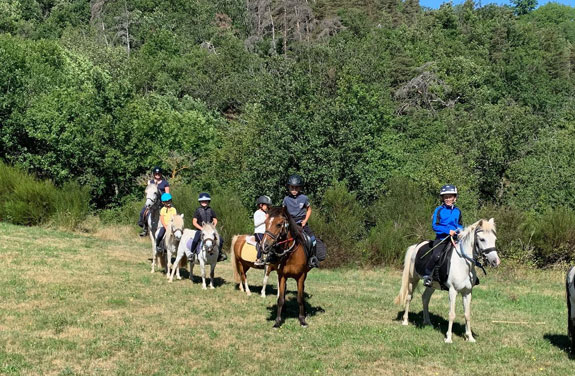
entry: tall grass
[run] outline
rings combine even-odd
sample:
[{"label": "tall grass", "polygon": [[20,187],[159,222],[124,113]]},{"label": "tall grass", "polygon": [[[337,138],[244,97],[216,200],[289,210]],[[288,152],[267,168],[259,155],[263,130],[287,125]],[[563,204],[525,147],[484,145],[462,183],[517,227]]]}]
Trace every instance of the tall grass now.
[{"label": "tall grass", "polygon": [[80,186],[76,183],[70,182],[59,188],[54,186],[52,182],[48,180],[40,181],[30,174],[17,168],[9,166],[0,161],[0,220],[22,225],[36,225],[49,223],[63,227],[73,229],[85,218],[89,211],[89,190]]}]

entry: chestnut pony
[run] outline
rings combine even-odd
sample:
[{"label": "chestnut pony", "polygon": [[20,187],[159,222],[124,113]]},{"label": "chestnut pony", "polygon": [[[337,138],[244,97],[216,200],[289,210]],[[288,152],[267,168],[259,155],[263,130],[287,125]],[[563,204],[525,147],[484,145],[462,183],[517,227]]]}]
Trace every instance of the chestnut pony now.
[{"label": "chestnut pony", "polygon": [[[231,245],[231,262],[233,270],[235,282],[239,284],[240,291],[244,291],[249,296],[251,293],[247,279],[247,271],[251,268],[260,269],[263,267],[255,266],[254,262],[248,261],[241,257],[241,252],[242,248],[246,242],[246,238],[250,235],[235,235],[232,240]],[[274,265],[269,264],[265,266],[264,278],[262,284],[261,296],[266,297],[266,288],[268,279],[271,272],[275,269]]]},{"label": "chestnut pony", "polygon": [[261,243],[263,255],[270,255],[277,270],[278,276],[278,289],[277,312],[274,328],[279,328],[282,322],[281,315],[283,306],[285,302],[285,294],[287,278],[294,278],[297,282],[297,299],[299,306],[299,321],[301,326],[307,327],[304,300],[304,285],[309,269],[307,265],[307,257],[304,248],[304,240],[300,229],[285,208],[278,207],[274,207],[269,210],[266,222],[266,231]]}]

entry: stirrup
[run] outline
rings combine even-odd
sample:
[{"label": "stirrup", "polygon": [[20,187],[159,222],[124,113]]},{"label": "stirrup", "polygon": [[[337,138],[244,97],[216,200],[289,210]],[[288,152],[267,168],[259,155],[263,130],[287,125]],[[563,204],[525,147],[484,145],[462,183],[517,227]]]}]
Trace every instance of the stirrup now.
[{"label": "stirrup", "polygon": [[218,257],[217,262],[226,261],[227,259],[227,257],[225,253],[221,252],[218,255]]},{"label": "stirrup", "polygon": [[139,235],[140,237],[144,237],[148,235],[148,231],[149,230],[145,229],[143,231],[139,233]]},{"label": "stirrup", "polygon": [[311,256],[308,261],[308,266],[310,269],[319,267],[319,261],[315,255],[313,256]]},{"label": "stirrup", "polygon": [[424,276],[423,281],[423,285],[427,287],[432,287],[433,281],[433,280],[431,276]]}]

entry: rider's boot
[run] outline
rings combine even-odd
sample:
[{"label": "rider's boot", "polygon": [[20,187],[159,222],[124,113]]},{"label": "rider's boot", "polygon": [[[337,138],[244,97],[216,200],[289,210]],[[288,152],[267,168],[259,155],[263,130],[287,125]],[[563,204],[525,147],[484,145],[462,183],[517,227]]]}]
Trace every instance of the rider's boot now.
[{"label": "rider's boot", "polygon": [[221,251],[220,251],[218,255],[217,263],[218,262],[219,262],[227,260],[227,258],[226,254]]},{"label": "rider's boot", "polygon": [[142,226],[143,228],[142,232],[139,233],[139,236],[144,237],[148,235],[148,229],[146,225]]}]

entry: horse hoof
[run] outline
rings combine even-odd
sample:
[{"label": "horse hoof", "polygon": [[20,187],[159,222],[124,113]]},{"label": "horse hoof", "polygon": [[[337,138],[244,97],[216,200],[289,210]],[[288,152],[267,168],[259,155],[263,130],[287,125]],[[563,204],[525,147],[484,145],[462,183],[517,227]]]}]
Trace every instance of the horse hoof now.
[{"label": "horse hoof", "polygon": [[300,322],[301,327],[306,328],[308,327],[308,324],[305,322]]},{"label": "horse hoof", "polygon": [[206,286],[202,286],[203,291],[204,290],[207,290],[207,287]]},{"label": "horse hoof", "polygon": [[215,289],[215,287],[210,285],[210,289]]},{"label": "horse hoof", "polygon": [[281,323],[277,323],[275,324],[274,324],[273,328],[275,329],[279,329],[281,325]]},{"label": "horse hoof", "polygon": [[402,321],[401,325],[406,326],[408,326],[408,322],[406,321]]},{"label": "horse hoof", "polygon": [[467,341],[471,343],[475,343],[477,341],[472,337],[468,338],[466,338]]},{"label": "horse hoof", "polygon": [[450,338],[445,338],[444,341],[445,343],[450,344],[452,343],[452,339]]}]

